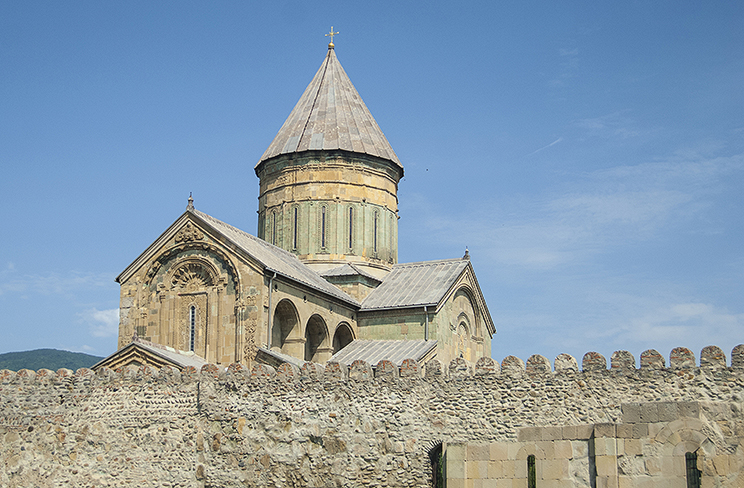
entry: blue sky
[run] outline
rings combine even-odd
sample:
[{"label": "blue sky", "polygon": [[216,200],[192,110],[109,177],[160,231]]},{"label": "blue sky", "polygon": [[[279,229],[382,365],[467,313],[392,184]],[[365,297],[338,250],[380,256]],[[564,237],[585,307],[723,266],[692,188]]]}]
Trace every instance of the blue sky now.
[{"label": "blue sky", "polygon": [[258,185],[253,168],[322,62],[331,24],[340,34],[335,40],[337,56],[404,164],[406,174],[400,185],[400,262],[461,257],[467,245],[498,333],[493,339],[493,357],[572,354],[629,350],[636,356],[652,347],[667,357],[672,347],[687,346],[697,355],[706,344],[720,345],[726,354],[744,339],[744,5],[740,2],[282,2],[6,2],[0,4],[0,203],[4,216],[0,251],[0,352],[50,347],[107,355],[116,348],[118,286],[113,279],[181,214],[191,191],[198,209],[255,234]]}]

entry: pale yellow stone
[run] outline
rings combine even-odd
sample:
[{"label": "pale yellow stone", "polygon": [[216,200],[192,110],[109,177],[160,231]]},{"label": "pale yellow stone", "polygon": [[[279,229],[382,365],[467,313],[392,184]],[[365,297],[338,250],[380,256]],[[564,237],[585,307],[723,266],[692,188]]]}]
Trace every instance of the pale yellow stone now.
[{"label": "pale yellow stone", "polygon": [[617,472],[616,459],[614,456],[595,456],[595,464],[597,472],[597,476],[600,477],[614,476]]},{"label": "pale yellow stone", "polygon": [[498,479],[503,477],[503,461],[497,460],[493,461],[489,461],[488,466],[488,479]]},{"label": "pale yellow stone", "polygon": [[508,459],[508,444],[500,442],[490,443],[490,460],[504,460]]},{"label": "pale yellow stone", "polygon": [[542,474],[541,478],[545,480],[560,480],[565,478],[568,473],[568,460],[546,460],[542,462]]}]

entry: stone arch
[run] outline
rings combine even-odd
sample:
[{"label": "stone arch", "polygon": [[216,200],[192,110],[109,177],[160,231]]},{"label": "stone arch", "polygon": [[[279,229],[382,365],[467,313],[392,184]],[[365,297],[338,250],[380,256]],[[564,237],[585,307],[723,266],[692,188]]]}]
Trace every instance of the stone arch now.
[{"label": "stone arch", "polygon": [[329,343],[330,341],[327,327],[324,319],[319,314],[313,314],[308,320],[305,329],[305,345],[304,360],[314,362],[324,362],[330,358],[329,351]]},{"label": "stone arch", "polygon": [[353,331],[350,325],[346,322],[341,322],[336,328],[334,333],[332,345],[333,347],[333,355],[345,347],[354,340],[354,336]]},{"label": "stone arch", "polygon": [[274,311],[272,326],[271,349],[277,351],[287,354],[293,355],[294,349],[293,345],[299,342],[303,342],[300,337],[299,314],[294,304],[288,299],[283,299],[277,305]]},{"label": "stone arch", "polygon": [[[473,336],[478,337],[482,337],[482,325],[480,322],[476,304],[475,295],[471,287],[467,284],[463,282],[455,292],[453,296],[453,301],[457,302],[459,297],[464,297],[467,301],[469,310],[473,317],[468,319],[469,333]],[[458,325],[459,323],[459,317],[458,319]]]},{"label": "stone arch", "polygon": [[218,281],[219,272],[212,263],[207,260],[196,257],[188,257],[174,264],[167,276],[165,284],[168,289],[189,292],[195,292],[213,286]]}]

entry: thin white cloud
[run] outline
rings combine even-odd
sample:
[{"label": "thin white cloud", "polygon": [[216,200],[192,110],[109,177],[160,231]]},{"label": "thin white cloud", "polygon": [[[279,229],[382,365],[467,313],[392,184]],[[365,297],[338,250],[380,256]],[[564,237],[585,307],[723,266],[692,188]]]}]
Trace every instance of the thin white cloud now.
[{"label": "thin white cloud", "polygon": [[543,150],[553,146],[559,143],[563,140],[563,137],[559,137],[558,139],[554,141],[549,144],[538,149],[527,155],[527,156],[531,156],[538,153]]},{"label": "thin white cloud", "polygon": [[559,72],[556,77],[549,81],[549,85],[556,87],[564,85],[568,80],[576,76],[579,68],[579,49],[577,48],[570,49],[566,48],[561,48],[558,51],[560,61],[559,66]]},{"label": "thin white cloud", "polygon": [[0,296],[12,293],[34,293],[46,295],[70,295],[75,291],[86,288],[107,286],[112,283],[111,274],[95,273],[71,272],[67,274],[51,273],[44,275],[18,275],[14,267],[9,266],[6,270],[0,271]]},{"label": "thin white cloud", "polygon": [[78,315],[84,322],[88,324],[91,335],[95,337],[111,337],[118,334],[119,318],[119,309],[98,310],[94,308],[86,310]]}]

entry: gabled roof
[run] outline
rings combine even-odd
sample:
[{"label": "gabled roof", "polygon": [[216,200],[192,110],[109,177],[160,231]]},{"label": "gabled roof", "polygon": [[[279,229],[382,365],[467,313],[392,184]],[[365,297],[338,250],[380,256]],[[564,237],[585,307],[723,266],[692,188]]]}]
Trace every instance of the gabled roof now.
[{"label": "gabled roof", "polygon": [[450,259],[444,260],[396,264],[378,287],[371,292],[362,303],[361,311],[384,309],[436,306],[447,293],[470,264],[468,259]]},{"label": "gabled roof", "polygon": [[372,275],[351,263],[347,263],[345,264],[320,273],[323,278],[346,277],[361,276],[371,280],[379,284],[382,280]]},{"label": "gabled roof", "polygon": [[264,266],[269,271],[298,282],[351,304],[359,306],[357,301],[324,279],[316,272],[304,264],[293,254],[252,235],[247,233],[198,210],[192,210],[192,212],[213,228],[219,232]]},{"label": "gabled roof", "polygon": [[270,274],[275,272],[280,276],[296,282],[354,306],[359,306],[359,302],[324,279],[316,272],[301,262],[295,255],[232,226],[194,208],[189,206],[185,212],[152,244],[115,279],[119,283],[127,279],[149,259],[158,252],[168,241],[187,221],[192,220],[203,227],[223,237],[261,266]]},{"label": "gabled roof", "polygon": [[356,360],[364,360],[374,367],[382,360],[389,360],[399,367],[405,359],[414,359],[419,362],[429,358],[430,353],[436,348],[437,341],[433,340],[428,341],[422,340],[354,340],[334,355],[329,361],[335,361],[347,366],[351,365]]},{"label": "gabled roof", "polygon": [[270,145],[261,158],[257,166],[269,159],[284,154],[295,153],[311,150],[343,150],[375,156],[392,162],[402,169],[400,161],[345,72],[336,57],[334,49],[330,47],[326,57],[321,66]]},{"label": "gabled roof", "polygon": [[198,370],[208,362],[191,351],[182,351],[169,347],[142,340],[135,337],[131,343],[95,364],[90,368],[94,370],[104,367],[114,369],[131,364],[144,364],[158,368],[165,366],[172,366],[182,370],[189,366],[193,366]]},{"label": "gabled roof", "polygon": [[266,364],[277,369],[284,363],[289,363],[301,368],[305,361],[286,354],[268,349],[263,347],[259,347],[256,356],[255,360],[260,363]]}]

